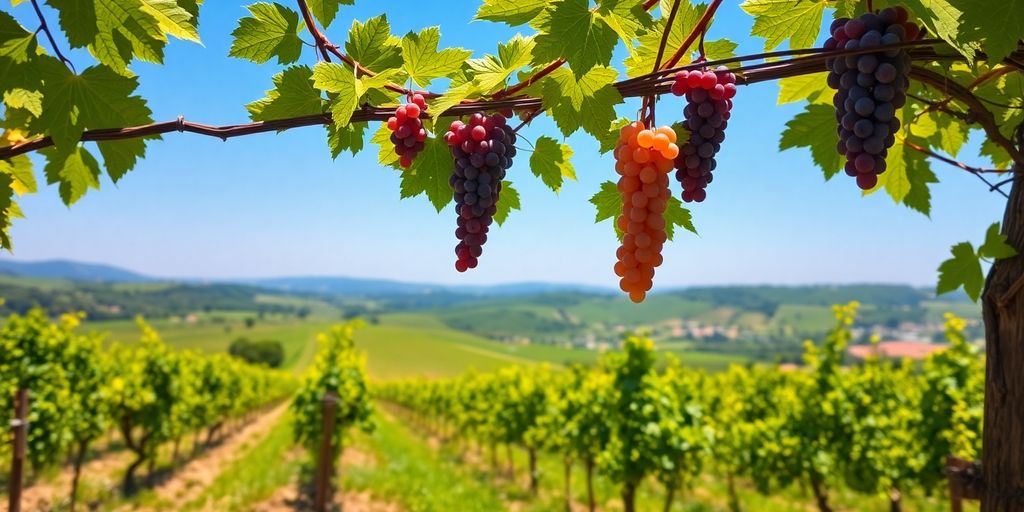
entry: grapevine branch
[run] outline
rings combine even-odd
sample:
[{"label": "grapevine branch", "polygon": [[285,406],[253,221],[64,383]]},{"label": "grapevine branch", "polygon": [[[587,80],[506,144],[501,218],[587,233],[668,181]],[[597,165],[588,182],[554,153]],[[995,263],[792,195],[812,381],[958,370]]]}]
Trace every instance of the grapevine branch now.
[{"label": "grapevine branch", "polygon": [[50,43],[52,49],[59,60],[69,67],[72,71],[77,73],[73,64],[61,51],[55,40],[55,39],[39,6],[37,0],[31,0],[31,3],[40,22],[39,30],[41,30],[47,37]]},{"label": "grapevine branch", "polygon": [[[735,67],[729,70],[737,74],[737,84],[746,85],[789,77],[823,72],[823,63],[827,58],[863,53],[865,49],[847,50],[800,49],[775,52],[724,59],[663,70],[613,84],[624,97],[640,97],[667,92],[671,85],[669,74],[679,70],[739,63],[754,60],[790,56],[798,56],[787,60]],[[329,113],[323,113],[255,123],[223,126],[214,126],[186,121],[180,116],[177,120],[130,127],[87,130],[81,137],[81,141],[104,141],[129,139],[176,132],[187,132],[225,139],[252,134],[279,131],[298,127],[329,124],[334,121]],[[970,91],[941,75],[915,66],[911,72],[913,78],[943,90],[962,102],[976,114],[976,120],[985,130],[990,139],[1006,150],[1017,161],[1024,161],[1024,157],[1008,138],[1001,133],[994,117]],[[455,105],[438,116],[460,116],[483,110],[512,109],[518,111],[531,111],[543,107],[540,98],[515,97]],[[0,148],[0,161],[53,145],[51,137],[44,136]],[[353,114],[350,122],[385,120],[394,114],[394,108],[364,106]],[[931,49],[923,46],[938,44],[935,40],[896,43],[891,47],[915,47],[910,50],[911,59],[933,61],[938,55]]]},{"label": "grapevine branch", "polygon": [[[660,67],[670,33],[679,8],[680,0],[674,0],[670,11],[666,21],[666,25],[661,38],[652,72],[657,71]],[[648,113],[649,117],[648,123],[653,126],[655,122],[654,96],[646,96],[643,102],[642,111],[650,109]]]},{"label": "grapevine branch", "polygon": [[[670,68],[676,65],[682,57],[689,49],[698,36],[705,31],[713,16],[722,2],[722,0],[713,0],[685,40],[681,44],[677,50],[665,64],[665,68]],[[666,31],[672,30],[670,25],[666,27]]]},{"label": "grapevine branch", "polygon": [[1008,171],[995,169],[985,169],[973,167],[948,157],[941,155],[911,141],[905,139],[903,142],[905,146],[922,153],[930,157],[958,168],[975,176],[989,187],[989,191],[997,192],[1009,200],[1009,196],[1000,188],[1005,182],[994,184],[983,175],[987,173],[1003,173]]}]

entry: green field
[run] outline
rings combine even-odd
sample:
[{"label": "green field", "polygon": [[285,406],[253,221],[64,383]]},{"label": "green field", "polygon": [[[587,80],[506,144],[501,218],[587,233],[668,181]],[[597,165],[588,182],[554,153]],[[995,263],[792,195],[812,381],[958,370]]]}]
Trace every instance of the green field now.
[{"label": "green field", "polygon": [[[436,316],[426,313],[396,313],[383,315],[356,332],[356,345],[366,352],[368,369],[372,377],[379,379],[393,379],[411,376],[451,377],[472,369],[485,372],[512,365],[547,363],[559,365],[595,363],[600,354],[596,351],[547,345],[503,343],[451,328]],[[150,321],[166,342],[178,348],[224,353],[232,341],[240,337],[256,340],[279,340],[285,348],[285,368],[299,371],[313,359],[316,347],[316,334],[329,328],[335,322],[336,315],[318,314],[301,321],[293,316],[268,315],[263,319],[257,319],[252,327],[246,327],[244,319],[257,317],[254,313],[236,312],[212,312],[199,315],[189,321],[181,319],[161,319]],[[685,365],[719,371],[734,363],[746,362],[741,356],[687,350],[683,344],[674,344],[666,352],[678,356]],[[107,333],[110,341],[134,343],[140,335],[134,321],[116,321],[87,322],[86,329]],[[323,305],[319,313],[328,313]]]}]

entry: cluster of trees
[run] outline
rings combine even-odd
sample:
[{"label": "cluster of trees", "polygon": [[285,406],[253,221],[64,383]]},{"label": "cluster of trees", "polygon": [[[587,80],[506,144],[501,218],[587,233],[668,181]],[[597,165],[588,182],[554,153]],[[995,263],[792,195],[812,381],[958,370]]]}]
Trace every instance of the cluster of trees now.
[{"label": "cluster of trees", "polygon": [[536,458],[542,450],[563,456],[566,466],[566,500],[573,499],[569,479],[573,462],[583,463],[591,511],[596,507],[591,477],[597,470],[619,485],[626,512],[635,510],[636,490],[643,482],[656,481],[665,487],[667,511],[677,490],[686,488],[704,471],[714,471],[728,481],[733,510],[740,510],[733,479],[748,477],[762,493],[771,493],[794,485],[812,489],[819,509],[829,511],[829,487],[840,485],[869,496],[887,496],[894,510],[899,510],[902,491],[937,491],[943,478],[944,457],[951,454],[970,459],[979,455],[983,396],[983,360],[964,337],[964,321],[947,315],[946,329],[950,347],[919,363],[870,359],[855,367],[841,365],[858,305],[835,306],[836,325],[820,346],[806,343],[803,368],[787,372],[775,367],[735,367],[715,375],[683,368],[675,359],[660,369],[652,341],[638,336],[627,337],[620,351],[605,355],[595,367],[561,371],[546,367],[508,368],[493,374],[468,374],[452,380],[408,380],[384,384],[374,391],[382,398],[405,408],[444,436],[454,436],[490,446],[494,464],[497,445],[520,446],[530,453],[530,488],[538,489]]},{"label": "cluster of trees", "polygon": [[[130,494],[136,489],[136,471],[146,463],[154,464],[160,447],[173,443],[177,459],[179,443],[192,433],[194,451],[199,445],[204,432],[208,444],[231,419],[236,419],[268,403],[286,396],[295,385],[289,375],[248,364],[223,354],[208,355],[189,351],[171,351],[150,326],[140,319],[141,341],[131,345],[105,344],[101,335],[78,331],[83,314],[66,314],[52,321],[43,309],[35,308],[23,315],[10,315],[0,329],[0,390],[7,404],[19,388],[30,391],[28,443],[28,459],[36,471],[71,458],[75,467],[70,499],[74,504],[81,465],[92,442],[114,429],[135,456],[124,476],[124,491]],[[3,444],[0,453],[11,448]]]},{"label": "cluster of trees", "polygon": [[271,368],[279,368],[283,362],[285,355],[283,346],[280,341],[273,340],[251,341],[247,338],[241,337],[232,342],[229,346],[228,353],[232,356],[239,358],[251,364],[265,365]]}]

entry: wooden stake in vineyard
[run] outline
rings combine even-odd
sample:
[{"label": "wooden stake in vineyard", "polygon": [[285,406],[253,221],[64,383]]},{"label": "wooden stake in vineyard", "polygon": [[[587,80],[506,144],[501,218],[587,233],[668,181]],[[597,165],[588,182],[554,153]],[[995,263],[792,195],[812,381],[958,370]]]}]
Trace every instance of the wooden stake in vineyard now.
[{"label": "wooden stake in vineyard", "polygon": [[334,470],[332,439],[335,425],[335,411],[338,401],[338,395],[333,392],[328,392],[324,397],[322,406],[323,416],[322,422],[323,426],[317,467],[315,487],[314,508],[315,512],[325,512],[332,497]]},{"label": "wooden stake in vineyard", "polygon": [[15,395],[14,402],[14,417],[10,423],[12,432],[13,442],[12,459],[9,479],[8,502],[8,512],[21,512],[21,497],[24,474],[24,464],[27,452],[28,412],[29,391],[25,389],[18,389]]}]

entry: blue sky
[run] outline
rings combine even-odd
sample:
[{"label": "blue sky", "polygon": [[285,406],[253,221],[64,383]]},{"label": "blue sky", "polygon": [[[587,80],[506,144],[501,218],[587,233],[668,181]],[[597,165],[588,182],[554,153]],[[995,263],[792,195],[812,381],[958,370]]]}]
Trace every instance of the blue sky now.
[{"label": "blue sky", "polygon": [[[107,181],[68,210],[52,186],[21,200],[27,218],[14,224],[14,259],[27,260],[62,258],[108,263],[159,276],[212,278],[299,275],[344,275],[451,283],[491,283],[536,280],[616,286],[612,265],[617,244],[609,224],[593,224],[594,211],[587,199],[614,173],[611,155],[600,156],[595,142],[581,135],[569,138],[579,179],[554,194],[531,175],[524,152],[508,175],[522,194],[523,211],[514,212],[505,225],[491,233],[479,268],[461,275],[454,271],[454,214],[450,208],[438,216],[424,197],[399,201],[397,172],[377,165],[375,146],[354,158],[347,154],[331,161],[323,129],[314,127],[224,141],[185,134],[171,134],[149,146],[147,158],[116,185]],[[980,238],[989,224],[1000,219],[1004,201],[967,174],[939,163],[933,167],[943,182],[933,188],[932,219],[895,204],[883,193],[863,199],[853,180],[840,176],[826,183],[806,151],[777,152],[779,134],[800,106],[776,106],[774,83],[741,88],[707,201],[691,206],[700,237],[684,232],[665,248],[665,265],[657,271],[656,288],[697,284],[891,282],[932,285],[952,243]],[[244,104],[262,96],[278,67],[227,58],[231,32],[245,12],[243,4],[221,0],[203,5],[200,30],[204,46],[175,41],[168,47],[165,65],[134,64],[156,120],[170,120],[181,114],[190,120],[212,124],[247,123]],[[386,13],[396,34],[440,24],[443,45],[467,47],[481,54],[516,32],[505,25],[470,21],[479,2],[464,0],[360,0],[356,6],[344,6],[327,35],[337,43],[344,41],[351,21]],[[708,38],[727,37],[739,43],[739,53],[759,52],[764,41],[748,36],[752,20],[732,2],[725,2]],[[657,118],[662,122],[681,118],[681,102],[670,99],[660,102]],[[560,135],[547,119],[524,130],[525,136]],[[27,2],[12,10],[23,20],[32,14]],[[976,153],[977,139],[961,155],[970,163]],[[71,54],[81,70],[90,61],[84,53]],[[636,112],[637,106],[630,100],[620,112]],[[313,51],[306,49],[303,62],[315,63]]]}]

